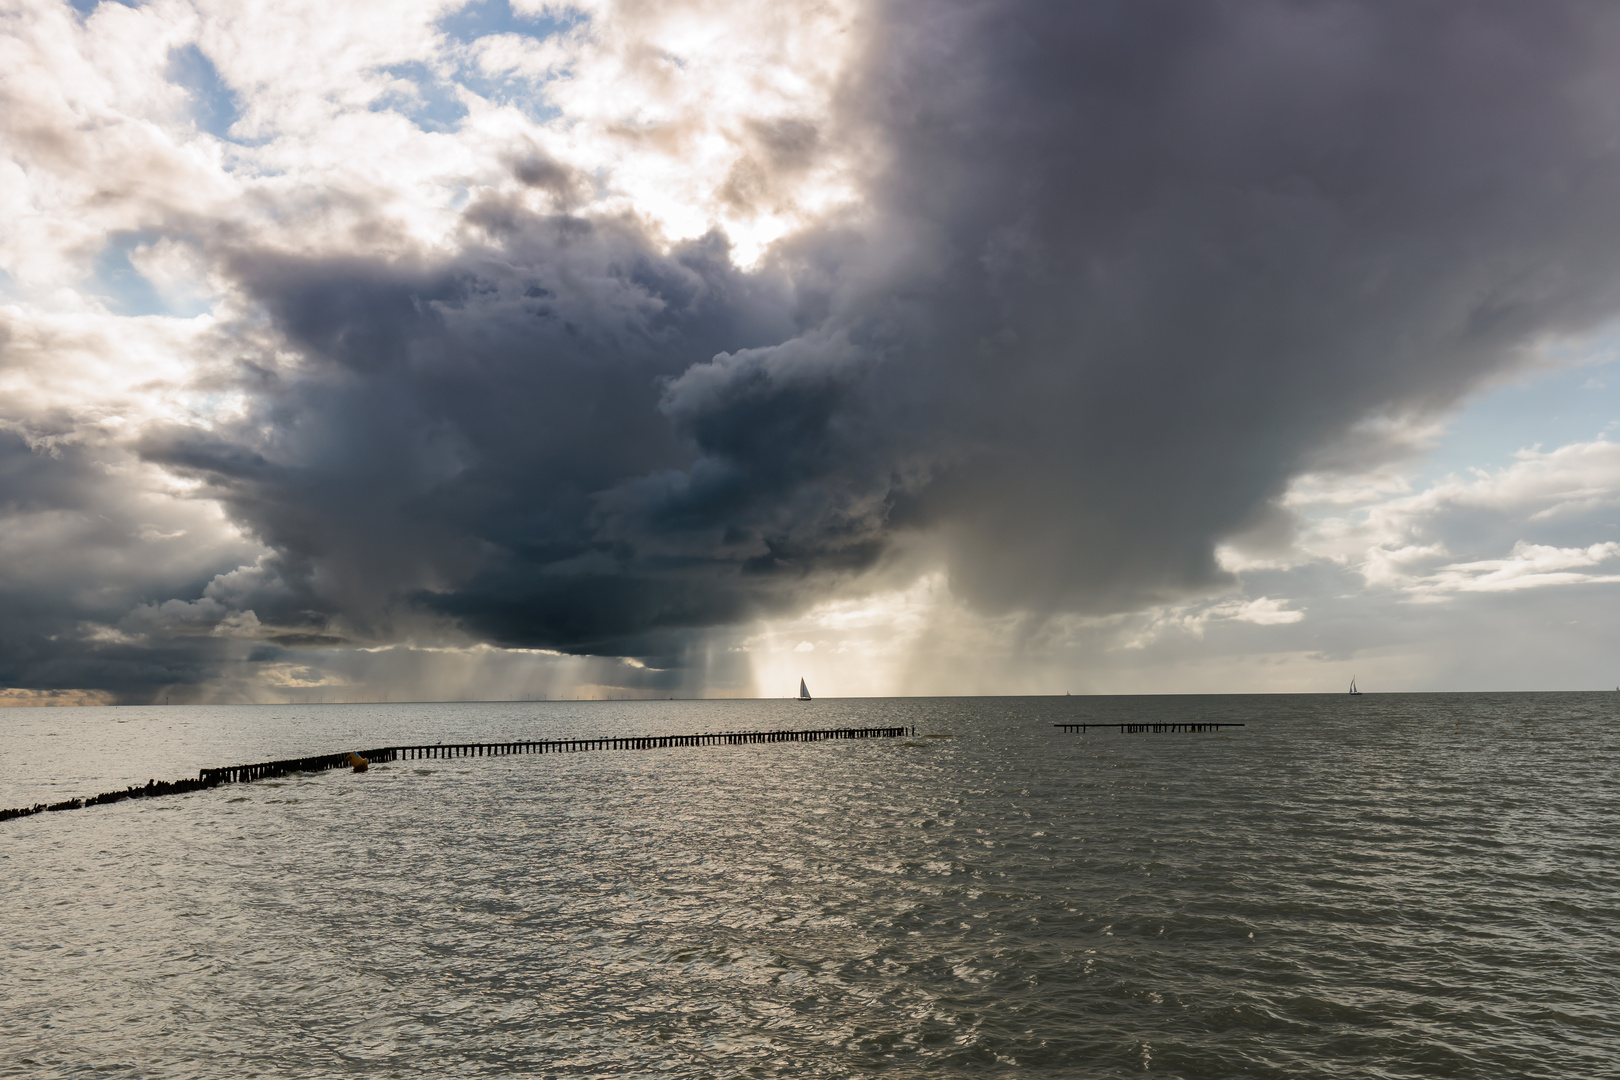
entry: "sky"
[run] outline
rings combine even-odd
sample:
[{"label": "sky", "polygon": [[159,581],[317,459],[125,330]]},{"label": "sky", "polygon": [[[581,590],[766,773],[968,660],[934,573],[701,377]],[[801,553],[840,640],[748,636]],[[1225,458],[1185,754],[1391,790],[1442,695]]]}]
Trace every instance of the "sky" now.
[{"label": "sky", "polygon": [[0,0],[0,704],[250,702],[789,695],[969,694],[1343,692],[1609,688],[1620,673],[1620,7],[1577,0],[1085,0],[689,0],[275,0]]}]

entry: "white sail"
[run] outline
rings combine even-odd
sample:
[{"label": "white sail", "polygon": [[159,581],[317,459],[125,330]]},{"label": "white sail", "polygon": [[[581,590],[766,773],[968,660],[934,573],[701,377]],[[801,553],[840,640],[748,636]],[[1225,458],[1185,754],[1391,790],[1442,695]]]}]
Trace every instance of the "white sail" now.
[{"label": "white sail", "polygon": [[801,676],[801,683],[799,693],[799,700],[811,700],[811,696],[808,690],[805,680]]}]

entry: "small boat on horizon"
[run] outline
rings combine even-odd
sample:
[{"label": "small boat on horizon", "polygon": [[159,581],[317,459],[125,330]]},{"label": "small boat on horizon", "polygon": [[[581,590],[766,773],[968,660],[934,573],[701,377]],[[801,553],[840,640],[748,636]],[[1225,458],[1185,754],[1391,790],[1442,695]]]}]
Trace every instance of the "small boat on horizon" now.
[{"label": "small boat on horizon", "polygon": [[1349,694],[1354,695],[1361,695],[1362,692],[1357,688],[1354,677],[1353,676],[1349,690]]},{"label": "small boat on horizon", "polygon": [[801,683],[799,691],[798,700],[805,701],[811,700],[811,696],[808,690],[805,680],[801,676]]}]

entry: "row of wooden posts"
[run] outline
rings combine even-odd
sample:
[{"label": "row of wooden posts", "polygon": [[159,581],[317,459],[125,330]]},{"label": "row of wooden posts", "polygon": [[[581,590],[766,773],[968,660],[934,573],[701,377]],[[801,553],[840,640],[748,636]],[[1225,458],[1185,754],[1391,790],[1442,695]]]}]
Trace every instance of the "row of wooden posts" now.
[{"label": "row of wooden posts", "polygon": [[[369,764],[409,760],[540,753],[570,753],[612,750],[637,750],[767,743],[904,737],[915,734],[915,727],[895,727],[731,732],[684,735],[615,737],[565,740],[528,740],[511,742],[442,744],[386,747],[200,770],[197,780],[157,781],[95,796],[0,811],[0,821],[36,814],[109,804],[131,798],[188,793],[227,784],[321,771],[352,765],[359,770]],[[1217,722],[1158,722],[1154,723],[1060,723],[1052,725],[1063,730],[1084,732],[1092,728],[1117,728],[1121,733],[1218,731],[1225,727],[1244,727],[1242,723]]]},{"label": "row of wooden posts", "polygon": [[1218,722],[1132,722],[1130,723],[1057,723],[1052,726],[1071,732],[1076,731],[1084,732],[1091,728],[1116,728],[1122,733],[1142,733],[1149,732],[1158,733],[1218,731],[1225,727],[1244,727],[1244,723]]},{"label": "row of wooden posts", "polygon": [[201,770],[197,779],[166,782],[151,780],[148,784],[84,798],[0,811],[0,821],[40,813],[74,809],[120,801],[129,798],[185,793],[230,784],[327,770],[352,765],[358,769],[370,764],[406,760],[539,753],[571,753],[608,750],[630,750],[901,737],[915,733],[915,727],[885,727],[733,732],[684,735],[620,737],[562,740],[529,740],[512,742],[441,744],[373,748],[355,753],[344,752]]},{"label": "row of wooden posts", "polygon": [[[620,750],[640,750],[685,747],[900,737],[916,733],[913,727],[889,727],[737,732],[660,736],[615,737],[566,740],[529,740],[512,742],[441,744],[388,747],[356,752],[358,756],[373,764],[405,760]],[[341,767],[350,763],[347,752],[313,757],[201,770],[199,779],[230,783]]]}]

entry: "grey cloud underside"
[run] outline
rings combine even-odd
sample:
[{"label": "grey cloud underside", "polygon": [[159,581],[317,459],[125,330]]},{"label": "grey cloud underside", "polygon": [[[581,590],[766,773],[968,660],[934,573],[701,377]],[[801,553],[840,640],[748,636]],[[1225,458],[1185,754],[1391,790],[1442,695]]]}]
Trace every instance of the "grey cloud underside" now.
[{"label": "grey cloud underside", "polygon": [[534,215],[490,200],[467,210],[468,246],[438,264],[303,260],[237,251],[231,270],[308,362],[244,376],[257,410],[240,428],[151,432],[142,452],[207,483],[275,554],[275,589],[238,599],[269,624],[387,639],[416,611],[450,617],[489,641],[581,652],[676,655],[668,635],[797,607],[918,547],[942,554],[955,589],[985,611],[1120,611],[1221,585],[1213,546],[1266,517],[1291,476],[1356,443],[1356,424],[1370,416],[1442,409],[1541,335],[1587,329],[1614,314],[1620,281],[1618,13],[1591,3],[898,3],[881,6],[835,125],[799,146],[872,146],[863,219],[797,235],[757,272],[738,272],[713,238],[662,254],[631,222]]},{"label": "grey cloud underside", "polygon": [[[139,696],[161,685],[202,682],[219,675],[223,642],[190,636],[138,641],[131,636],[89,637],[86,628],[114,626],[136,608],[165,596],[197,594],[207,583],[186,566],[164,560],[161,541],[142,535],[151,520],[103,466],[118,455],[71,439],[72,425],[62,418],[35,417],[27,436],[15,420],[11,429],[0,425],[0,519],[5,522],[6,557],[0,564],[0,686],[26,688],[97,688]],[[29,535],[48,535],[53,542],[29,549]]]}]

